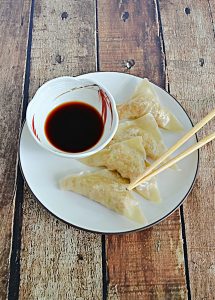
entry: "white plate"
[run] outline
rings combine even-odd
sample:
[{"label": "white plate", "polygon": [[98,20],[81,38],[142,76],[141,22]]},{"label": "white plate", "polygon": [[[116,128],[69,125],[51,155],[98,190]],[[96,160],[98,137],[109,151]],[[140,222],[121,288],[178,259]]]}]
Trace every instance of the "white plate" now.
[{"label": "white plate", "polygon": [[[88,167],[75,160],[67,158],[59,157],[45,150],[35,143],[25,123],[21,136],[20,143],[20,160],[23,174],[31,190],[38,200],[54,215],[64,221],[77,227],[94,232],[105,233],[123,233],[146,228],[159,222],[173,212],[183,201],[191,190],[196,177],[198,166],[198,152],[194,153],[177,164],[181,170],[179,171],[168,169],[158,176],[158,183],[161,194],[162,200],[161,204],[156,204],[144,199],[138,195],[137,196],[148,222],[142,226],[136,223],[132,222],[97,203],[75,193],[65,191],[61,191],[58,187],[58,180],[66,175],[89,169]],[[126,74],[110,72],[98,73],[80,75],[79,78],[87,78],[95,80],[107,87],[114,97],[117,103],[121,103],[128,99],[137,83],[142,79],[140,78]],[[172,111],[183,124],[186,132],[193,126],[185,111],[175,99],[165,91],[157,86],[155,86],[157,92],[162,103]],[[162,130],[162,134],[165,142],[168,147],[174,144],[185,132],[175,134]],[[179,150],[183,150],[197,141],[195,136],[189,141]]]}]

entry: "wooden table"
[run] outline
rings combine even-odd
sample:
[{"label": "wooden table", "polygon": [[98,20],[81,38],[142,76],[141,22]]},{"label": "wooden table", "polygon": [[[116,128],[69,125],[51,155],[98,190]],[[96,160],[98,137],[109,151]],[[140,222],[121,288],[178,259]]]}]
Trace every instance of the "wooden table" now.
[{"label": "wooden table", "polygon": [[[64,75],[76,75],[96,71],[119,71],[148,78],[168,91],[183,105],[195,123],[215,107],[215,0],[209,0],[67,0],[1,0],[0,8],[0,139],[0,299],[88,300],[105,299],[147,300],[192,299],[215,299],[215,233],[214,226],[215,190],[214,185],[215,175],[214,144],[208,145],[199,152],[201,157],[198,178],[194,188],[184,205],[159,225],[141,232],[125,235],[116,235],[102,236],[75,229],[54,218],[38,203],[23,181],[18,164],[18,142],[22,123],[25,118],[26,106],[40,85],[52,78]],[[199,133],[199,138],[215,129],[213,121]]]}]

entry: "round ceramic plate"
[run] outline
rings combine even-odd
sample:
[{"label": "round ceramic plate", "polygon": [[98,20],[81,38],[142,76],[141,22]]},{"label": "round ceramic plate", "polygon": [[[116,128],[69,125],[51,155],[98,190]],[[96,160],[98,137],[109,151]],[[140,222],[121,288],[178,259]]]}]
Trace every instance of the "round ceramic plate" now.
[{"label": "round ceramic plate", "polygon": [[[160,174],[157,179],[162,199],[160,204],[153,203],[136,194],[134,196],[138,199],[148,223],[141,225],[130,221],[124,217],[117,214],[97,203],[87,198],[75,193],[66,191],[61,191],[58,187],[58,181],[64,176],[89,169],[88,167],[73,159],[59,157],[45,150],[35,142],[29,132],[26,123],[21,134],[20,147],[20,160],[23,173],[26,180],[30,188],[38,200],[54,215],[64,221],[74,226],[94,232],[103,233],[123,233],[143,229],[153,225],[159,222],[172,213],[183,201],[191,190],[196,177],[198,166],[198,152],[194,153],[178,163],[180,171],[169,169]],[[135,87],[141,79],[137,77],[126,74],[109,72],[80,75],[79,78],[87,78],[92,79],[104,85],[112,94],[118,104],[127,100],[132,93]],[[174,133],[163,130],[161,130],[165,143],[169,147],[173,144],[193,126],[186,112],[176,100],[164,90],[155,85],[156,91],[163,105],[168,108],[174,113],[184,126],[184,131],[179,133]],[[196,137],[194,137],[179,150],[182,151],[196,142]],[[176,155],[180,152],[176,150]]]}]

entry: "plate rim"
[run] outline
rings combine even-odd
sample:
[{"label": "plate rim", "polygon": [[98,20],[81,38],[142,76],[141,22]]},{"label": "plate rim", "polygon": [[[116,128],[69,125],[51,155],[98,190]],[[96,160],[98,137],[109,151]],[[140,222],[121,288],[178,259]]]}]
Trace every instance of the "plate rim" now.
[{"label": "plate rim", "polygon": [[[126,234],[133,233],[145,230],[160,223],[174,213],[183,203],[189,195],[192,190],[198,175],[200,158],[200,152],[198,148],[197,152],[197,162],[195,174],[192,183],[189,188],[186,194],[176,207],[174,208],[167,214],[158,220],[148,225],[143,226],[139,228],[130,230],[122,231],[110,232],[93,230],[81,227],[64,220],[56,215],[47,208],[34,193],[30,187],[26,177],[23,170],[21,160],[20,153],[21,143],[21,139],[23,130],[26,123],[26,115],[22,123],[20,132],[19,136],[18,149],[18,164],[23,178],[29,189],[34,196],[35,199],[39,202],[41,206],[53,216],[57,219],[68,225],[73,227],[79,230],[83,230],[83,231],[95,234],[104,235],[121,235]],[[126,75],[126,76],[143,79],[142,77],[137,76],[130,74],[119,72],[107,72],[103,71],[105,72],[92,72],[75,76],[66,76],[69,77],[79,77],[90,74],[104,73],[115,74],[119,74]],[[182,109],[185,113],[189,120],[192,126],[193,127],[194,127],[193,123],[190,117],[185,109],[176,98],[163,88],[156,84],[152,81],[150,80],[151,82],[160,88],[174,99],[174,100]],[[198,142],[198,138],[196,132],[195,134],[196,142]]]}]

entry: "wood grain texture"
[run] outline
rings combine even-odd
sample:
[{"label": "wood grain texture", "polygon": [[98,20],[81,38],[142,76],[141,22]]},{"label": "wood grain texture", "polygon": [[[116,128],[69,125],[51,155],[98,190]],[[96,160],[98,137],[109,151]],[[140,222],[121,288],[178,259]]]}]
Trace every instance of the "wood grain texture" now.
[{"label": "wood grain texture", "polygon": [[213,28],[214,34],[215,32],[215,2],[212,0],[208,0],[208,7],[209,15]]},{"label": "wood grain texture", "polygon": [[[160,1],[161,15],[163,28],[166,53],[167,69],[169,84],[171,93],[181,102],[192,118],[195,124],[215,107],[215,41],[214,37],[215,5],[214,1],[196,1]],[[191,293],[192,299],[215,299],[214,284],[215,286],[215,232],[214,221],[215,199],[215,162],[214,157],[215,143],[213,142],[200,150],[200,166],[197,181],[191,194],[184,205],[184,210],[188,251],[188,256],[190,276]],[[215,130],[214,119],[198,133],[199,139]]]},{"label": "wood grain texture", "polygon": [[124,72],[144,77],[150,76],[154,82],[163,86],[165,81],[165,74],[164,70],[165,66],[164,57],[159,29],[158,18],[155,5],[153,1],[135,1],[125,0],[112,1],[98,1],[99,52],[99,57],[100,69],[103,71],[113,71]]},{"label": "wood grain texture", "polygon": [[11,247],[11,243],[13,224],[13,218],[16,189],[17,157],[17,146],[19,134],[21,116],[22,100],[22,90],[23,76],[25,68],[26,50],[28,31],[30,5],[30,1],[26,0],[22,1],[14,0],[0,2],[0,43],[1,47],[0,58],[0,122],[0,201],[0,288],[0,299],[6,299],[9,274],[9,267]]},{"label": "wood grain texture", "polygon": [[[178,210],[174,214],[160,224],[150,229],[137,233],[120,236],[106,236],[107,275],[107,289],[108,299],[124,299],[128,300],[143,299],[187,299],[187,294],[184,270],[184,259],[181,232],[180,215]],[[157,9],[153,1],[115,1],[98,1],[99,55],[99,62],[101,71],[108,71],[112,70],[131,73],[138,76],[147,77],[161,86],[165,87],[165,62],[158,20]]]},{"label": "wood grain texture", "polygon": [[139,233],[120,236],[111,236],[106,239],[107,247],[108,286],[108,299],[124,299],[128,300],[133,299],[186,299],[186,292],[184,274],[184,258],[181,237],[179,218],[179,213],[178,211],[162,223],[152,228]]},{"label": "wood grain texture", "polygon": [[[36,200],[26,187],[24,200],[23,215],[21,261],[20,299],[90,299],[102,299],[102,279],[101,236],[77,230],[52,217]],[[95,10],[94,1],[88,0],[77,1],[73,0],[58,1],[38,0],[35,5],[33,24],[33,35],[31,59],[30,99],[40,85],[51,78],[63,75],[76,75],[96,70],[95,45]]]}]

